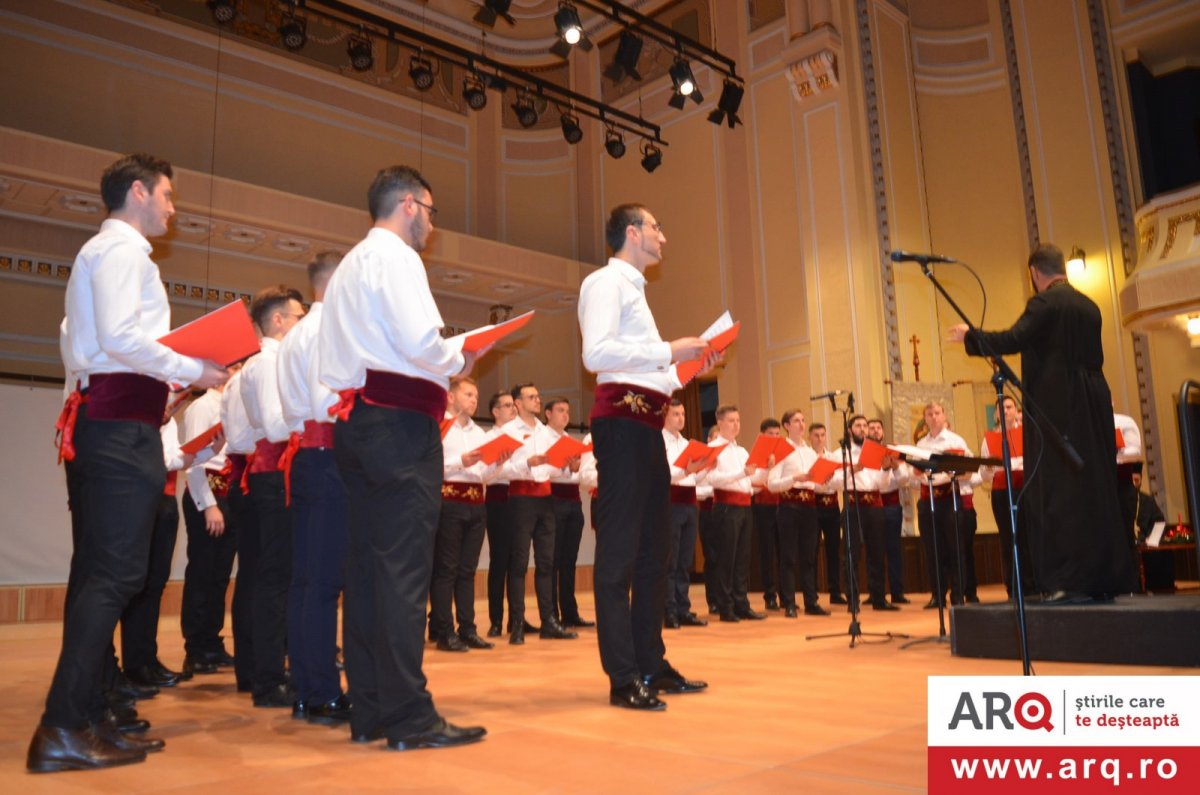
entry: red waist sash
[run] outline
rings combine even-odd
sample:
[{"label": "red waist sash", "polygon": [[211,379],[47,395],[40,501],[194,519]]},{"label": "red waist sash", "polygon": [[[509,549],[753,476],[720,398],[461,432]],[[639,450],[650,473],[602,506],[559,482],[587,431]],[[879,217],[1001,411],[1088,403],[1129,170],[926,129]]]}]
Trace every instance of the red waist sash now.
[{"label": "red waist sash", "polygon": [[[993,475],[992,486],[993,490],[1004,490],[1006,486],[1004,469],[1000,469]],[[1018,469],[1013,471],[1013,477],[1012,481],[1014,489],[1019,489],[1023,484],[1023,470]]]},{"label": "red waist sash", "polygon": [[797,505],[814,506],[816,502],[816,494],[810,489],[803,489],[794,487],[779,495],[781,504],[786,505],[799,506]]},{"label": "red waist sash", "polygon": [[264,438],[257,440],[254,454],[246,460],[249,473],[256,474],[278,471],[281,458],[288,446],[288,442],[271,442]]},{"label": "red waist sash", "polygon": [[[933,487],[933,495],[935,500],[952,499],[952,484],[944,484]],[[926,501],[929,499],[930,493],[928,485],[921,486],[921,500]]]},{"label": "red waist sash", "polygon": [[778,505],[780,502],[780,495],[764,489],[764,490],[754,494],[752,500],[755,505]]},{"label": "red waist sash", "polygon": [[962,510],[974,510],[973,501],[973,494],[962,494],[960,497]]},{"label": "red waist sash", "polygon": [[594,395],[594,402],[590,417],[593,420],[601,418],[617,418],[634,420],[653,428],[661,429],[670,400],[669,396],[646,388],[622,383],[606,383],[597,385]]},{"label": "red waist sash", "polygon": [[711,512],[713,507],[714,502],[714,498],[710,497],[702,500],[698,500],[698,506],[701,511],[706,511]]},{"label": "red waist sash", "polygon": [[485,500],[485,487],[482,483],[445,481],[442,486],[441,493],[443,499],[467,504],[482,505]]},{"label": "red waist sash", "polygon": [[512,480],[509,484],[508,494],[510,498],[517,497],[549,497],[551,494],[550,482],[539,482],[528,480]]},{"label": "red waist sash", "polygon": [[751,495],[747,493],[737,491],[718,489],[714,489],[714,499],[715,503],[729,505],[749,507],[751,504]]},{"label": "red waist sash", "polygon": [[694,486],[685,486],[672,484],[670,487],[670,502],[674,504],[689,505],[697,505],[696,490]]},{"label": "red waist sash", "polygon": [[168,471],[167,473],[164,491],[164,496],[174,497],[177,495],[178,475],[178,471]]},{"label": "red waist sash", "polygon": [[313,420],[306,420],[300,438],[299,447],[305,449],[317,448],[322,449],[332,449],[334,445],[334,423],[320,422]]},{"label": "red waist sash", "polygon": [[817,506],[821,508],[829,508],[838,509],[839,507],[838,498],[836,493],[815,493]]},{"label": "red waist sash", "polygon": [[228,473],[226,477],[229,484],[240,483],[247,468],[247,455],[239,453],[227,453],[227,463]]},{"label": "red waist sash", "polygon": [[847,495],[849,503],[881,508],[883,504],[880,492],[876,491],[849,491]]},{"label": "red waist sash", "polygon": [[363,401],[371,405],[426,414],[439,423],[444,418],[446,406],[446,390],[432,381],[391,372],[368,369],[366,373],[366,379],[362,388],[339,391],[339,401],[329,409],[329,416],[337,416],[340,421],[348,420],[353,409],[356,398],[361,395]]},{"label": "red waist sash", "polygon": [[578,484],[566,483],[550,483],[552,497],[575,502],[581,502],[580,492]]},{"label": "red waist sash", "polygon": [[169,391],[167,385],[148,376],[134,373],[98,373],[89,376],[89,385],[85,390],[78,387],[68,396],[56,424],[56,439],[59,449],[59,462],[74,460],[75,454],[73,435],[79,407],[87,403],[89,419],[106,420],[139,421],[157,428],[162,425]]},{"label": "red waist sash", "polygon": [[881,492],[882,505],[886,507],[900,504],[899,490],[887,492]]}]

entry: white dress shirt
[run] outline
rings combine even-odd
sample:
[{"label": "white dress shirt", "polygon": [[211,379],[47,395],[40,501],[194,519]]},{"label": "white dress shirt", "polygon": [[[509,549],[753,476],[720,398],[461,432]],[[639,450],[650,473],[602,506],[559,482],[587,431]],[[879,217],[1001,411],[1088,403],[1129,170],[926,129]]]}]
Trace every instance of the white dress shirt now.
[{"label": "white dress shirt", "polygon": [[[594,452],[589,450],[581,455],[579,477],[581,488],[589,491],[598,488],[598,477]],[[586,446],[592,444],[592,436],[590,432],[584,437],[583,442]]]},{"label": "white dress shirt", "polygon": [[189,385],[203,374],[203,362],[176,353],[156,340],[170,331],[170,308],[157,265],[150,259],[151,244],[125,221],[109,218],[103,222],[99,232],[84,244],[76,258],[66,288],[65,315],[60,328],[60,348],[66,372],[86,386],[91,373],[133,372],[146,375],[167,383]]},{"label": "white dress shirt", "polygon": [[[720,452],[715,466],[705,471],[702,481],[717,490],[741,492],[750,495],[753,491],[753,482],[751,476],[745,474],[749,452],[735,441],[731,441]],[[718,446],[727,442],[722,436],[708,443],[710,447]]]},{"label": "white dress shirt", "polygon": [[522,442],[522,446],[516,450],[502,470],[502,476],[510,481],[521,480],[540,482],[547,482],[556,474],[560,474],[561,470],[548,464],[529,467],[528,458],[546,453],[560,436],[536,418],[533,425],[528,425],[519,415],[501,427],[501,431]]},{"label": "white dress shirt", "polygon": [[425,268],[418,254],[396,234],[380,227],[373,227],[364,239],[347,254],[331,278],[325,294],[324,315],[319,332],[319,380],[335,392],[364,385],[368,368],[424,379],[448,389],[449,377],[462,371],[466,361],[460,349],[440,336],[444,324],[429,288]]},{"label": "white dress shirt", "polygon": [[1125,463],[1145,460],[1140,429],[1134,419],[1130,416],[1114,413],[1114,428],[1121,430],[1125,446],[1117,451],[1117,463]]},{"label": "white dress shirt", "polygon": [[638,386],[667,395],[682,387],[672,362],[670,343],[662,340],[645,296],[645,277],[634,265],[612,256],[605,266],[588,275],[581,284],[578,313],[582,337],[582,355],[584,366],[595,375],[598,384],[619,382]]},{"label": "white dress shirt", "polygon": [[[209,389],[203,395],[192,402],[184,412],[183,421],[183,432],[184,442],[195,438],[221,421],[220,417],[222,393],[214,389]],[[198,511],[202,511],[209,507],[216,505],[217,501],[209,486],[207,476],[207,471],[220,471],[224,466],[226,457],[224,447],[221,452],[215,455],[206,462],[194,463],[186,472],[187,489]]]},{"label": "white dress shirt", "polygon": [[242,398],[242,376],[244,371],[238,371],[228,382],[221,398],[220,419],[226,439],[226,453],[247,454],[254,452],[257,439],[254,428],[249,421]]},{"label": "white dress shirt", "polygon": [[261,342],[261,352],[247,362],[242,371],[241,399],[246,411],[247,418],[254,431],[256,440],[264,439],[274,443],[287,442],[291,431],[283,416],[278,385],[278,372],[277,363],[280,341],[266,336]]},{"label": "white dress shirt", "polygon": [[175,418],[171,417],[160,429],[160,434],[162,441],[165,467],[168,473],[173,473],[184,468],[184,457],[179,436],[179,428]]},{"label": "white dress shirt", "polygon": [[461,424],[457,419],[451,424],[442,440],[443,445],[444,481],[468,483],[487,483],[500,467],[496,464],[488,465],[480,461],[468,467],[463,465],[462,456],[476,449],[488,442],[492,435],[478,426],[472,419],[468,418],[466,425]]},{"label": "white dress shirt", "polygon": [[331,423],[336,419],[329,415],[329,409],[337,403],[338,395],[319,381],[318,336],[323,314],[323,302],[314,302],[306,315],[284,338],[279,347],[277,362],[278,387],[283,418],[290,430],[300,433],[306,420]]},{"label": "white dress shirt", "polygon": [[[862,446],[852,442],[850,452],[850,459],[854,489],[860,492],[880,491],[885,479],[881,469],[863,469],[856,472],[852,471],[857,464],[862,451]],[[841,468],[831,477],[830,481],[837,489],[841,489],[845,483],[845,470]]]},{"label": "white dress shirt", "polygon": [[776,464],[769,472],[767,478],[767,489],[774,493],[782,493],[788,491],[792,488],[813,489],[815,485],[809,481],[795,481],[795,476],[809,472],[819,458],[811,446],[806,443],[797,444],[789,439],[789,444],[793,445],[793,451]]},{"label": "white dress shirt", "polygon": [[[963,438],[948,428],[943,428],[939,434],[935,435],[927,434],[917,441],[916,446],[929,451],[940,453],[951,450],[962,451],[961,455],[969,457],[974,455]],[[971,484],[977,485],[982,482],[978,472],[974,472],[969,480],[959,480],[960,493],[967,494],[972,493]],[[932,481],[934,486],[944,485],[950,482],[951,476],[943,471],[935,474]],[[924,472],[915,469],[910,477],[910,482],[928,483]]]},{"label": "white dress shirt", "polygon": [[666,455],[671,475],[671,483],[674,485],[695,487],[697,481],[695,473],[689,473],[684,469],[676,466],[675,462],[688,446],[690,440],[681,434],[670,431],[664,428],[662,432],[666,451]]}]

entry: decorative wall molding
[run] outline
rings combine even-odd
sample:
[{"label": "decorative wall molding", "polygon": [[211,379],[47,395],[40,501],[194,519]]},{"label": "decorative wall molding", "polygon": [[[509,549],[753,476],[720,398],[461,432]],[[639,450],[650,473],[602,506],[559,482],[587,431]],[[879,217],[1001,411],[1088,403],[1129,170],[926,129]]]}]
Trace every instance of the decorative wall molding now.
[{"label": "decorative wall molding", "polygon": [[1040,239],[1029,142],[1021,84],[1010,0],[999,0],[1000,22],[1003,33],[1005,56],[1021,174],[1021,182],[1024,201],[1029,249],[1033,249]]},{"label": "decorative wall molding", "polygon": [[797,101],[803,101],[815,95],[836,89],[839,86],[837,56],[832,50],[824,49],[816,53],[788,64],[787,73],[792,92]]}]

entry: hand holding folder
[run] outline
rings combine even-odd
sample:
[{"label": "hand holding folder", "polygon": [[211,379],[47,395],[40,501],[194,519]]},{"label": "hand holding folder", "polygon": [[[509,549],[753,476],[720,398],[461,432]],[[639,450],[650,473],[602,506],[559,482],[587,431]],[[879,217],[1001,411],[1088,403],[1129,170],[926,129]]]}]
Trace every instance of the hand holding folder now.
[{"label": "hand holding folder", "polygon": [[727,310],[704,332],[699,336],[709,344],[706,354],[698,359],[679,363],[675,366],[680,383],[685,385],[693,379],[699,372],[707,355],[713,353],[724,353],[737,338],[740,327],[740,322],[733,322]]},{"label": "hand holding folder", "polygon": [[545,453],[548,465],[560,469],[566,466],[569,459],[579,456],[592,449],[592,445],[586,445],[568,435],[564,435],[549,448]]},{"label": "hand holding folder", "polygon": [[794,450],[791,443],[781,436],[772,436],[765,434],[759,434],[749,454],[747,465],[757,468],[766,468],[773,457],[775,465]]},{"label": "hand holding folder", "polygon": [[259,351],[260,344],[245,304],[239,298],[222,307],[181,326],[157,340],[181,355],[213,362],[225,368],[251,356]]},{"label": "hand holding folder", "polygon": [[219,422],[213,426],[192,439],[181,445],[181,451],[186,454],[195,455],[212,443],[215,438],[222,430],[222,424]]},{"label": "hand holding folder", "polygon": [[491,325],[486,325],[471,331],[449,338],[449,342],[460,345],[464,353],[475,354],[493,345],[526,325],[536,312],[532,310],[502,323]]},{"label": "hand holding folder", "polygon": [[505,454],[521,448],[522,442],[517,440],[505,433],[501,433],[491,440],[472,451],[480,455],[480,459],[484,464],[491,465],[495,463]]}]

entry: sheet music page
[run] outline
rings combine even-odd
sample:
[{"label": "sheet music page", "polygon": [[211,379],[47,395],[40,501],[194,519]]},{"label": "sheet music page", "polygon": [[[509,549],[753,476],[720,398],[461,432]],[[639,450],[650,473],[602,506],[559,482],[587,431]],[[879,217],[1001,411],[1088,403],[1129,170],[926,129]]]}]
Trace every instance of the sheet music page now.
[{"label": "sheet music page", "polygon": [[730,313],[727,309],[723,314],[716,319],[700,336],[702,339],[709,340],[732,327],[733,323]]}]

